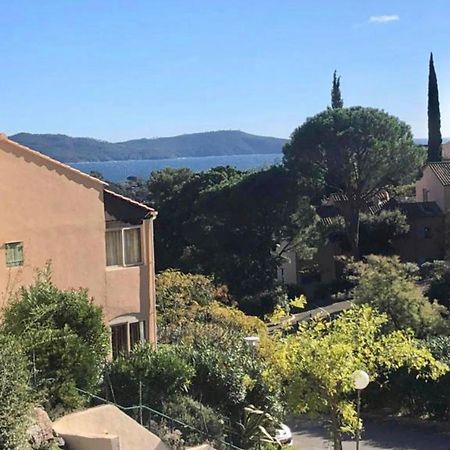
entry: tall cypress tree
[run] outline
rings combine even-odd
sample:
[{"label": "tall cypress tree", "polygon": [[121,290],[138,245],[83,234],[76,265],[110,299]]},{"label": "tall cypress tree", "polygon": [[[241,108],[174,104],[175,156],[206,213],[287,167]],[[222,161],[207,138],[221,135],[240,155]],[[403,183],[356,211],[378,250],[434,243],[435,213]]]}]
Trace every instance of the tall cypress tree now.
[{"label": "tall cypress tree", "polygon": [[340,77],[337,76],[337,74],[336,69],[333,74],[333,81],[331,93],[331,107],[334,109],[343,107],[343,100],[341,95],[340,86]]},{"label": "tall cypress tree", "polygon": [[442,160],[442,149],[441,145],[442,141],[441,132],[441,126],[438,89],[437,79],[434,67],[433,55],[431,52],[429,63],[428,99],[428,161],[430,162]]}]

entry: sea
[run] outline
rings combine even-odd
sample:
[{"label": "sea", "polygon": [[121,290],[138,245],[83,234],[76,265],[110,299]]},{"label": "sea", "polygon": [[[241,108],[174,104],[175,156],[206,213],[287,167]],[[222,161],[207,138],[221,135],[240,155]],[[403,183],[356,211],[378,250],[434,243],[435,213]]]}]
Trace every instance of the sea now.
[{"label": "sea", "polygon": [[168,167],[177,168],[189,168],[196,172],[200,171],[204,171],[217,166],[231,166],[243,170],[257,169],[267,167],[281,162],[282,158],[282,153],[277,153],[273,154],[257,154],[218,156],[175,158],[167,159],[139,160],[107,161],[99,162],[88,162],[68,163],[73,167],[86,173],[93,171],[99,172],[107,180],[115,182],[123,181],[132,176],[148,179],[151,172]]}]

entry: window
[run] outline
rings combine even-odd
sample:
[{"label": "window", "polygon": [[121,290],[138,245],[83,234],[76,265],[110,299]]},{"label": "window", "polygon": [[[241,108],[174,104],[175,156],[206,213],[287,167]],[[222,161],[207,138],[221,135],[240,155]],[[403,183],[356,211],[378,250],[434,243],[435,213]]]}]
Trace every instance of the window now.
[{"label": "window", "polygon": [[428,193],[429,191],[425,188],[424,187],[422,191],[423,195],[423,202],[427,202],[428,200]]},{"label": "window", "polygon": [[115,325],[111,327],[112,348],[113,358],[115,358],[121,353],[128,351],[128,324],[124,323],[126,324]]},{"label": "window", "polygon": [[107,266],[112,266],[117,265],[121,266],[136,265],[142,263],[141,238],[141,231],[140,227],[134,227],[112,230],[107,230],[106,235],[106,260]]},{"label": "window", "polygon": [[136,321],[138,322],[124,323],[111,326],[111,341],[113,358],[115,358],[122,353],[126,353],[136,345],[137,343],[145,341],[145,321]]},{"label": "window", "polygon": [[132,349],[136,344],[137,344],[144,341],[145,339],[145,321],[141,321],[139,322],[130,323],[129,328],[130,326],[130,345]]},{"label": "window", "polygon": [[11,267],[22,266],[24,261],[23,254],[23,242],[11,242],[5,244],[6,263],[7,267]]},{"label": "window", "polygon": [[123,260],[122,237],[122,230],[114,230],[112,231],[107,231],[106,236],[106,252],[107,266],[118,265],[123,265]]},{"label": "window", "polygon": [[420,239],[428,239],[432,238],[432,231],[430,227],[426,226],[418,228],[417,233],[417,234]]},{"label": "window", "polygon": [[141,263],[141,232],[140,228],[124,229],[124,249],[125,265],[132,265]]}]

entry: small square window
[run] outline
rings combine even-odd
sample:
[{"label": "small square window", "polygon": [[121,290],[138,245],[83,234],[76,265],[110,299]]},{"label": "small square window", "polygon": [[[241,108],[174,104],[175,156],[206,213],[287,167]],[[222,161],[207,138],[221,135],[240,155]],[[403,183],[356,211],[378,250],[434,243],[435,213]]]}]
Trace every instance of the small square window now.
[{"label": "small square window", "polygon": [[23,254],[23,242],[11,242],[5,244],[5,248],[6,262],[7,267],[11,267],[22,266],[24,261]]}]

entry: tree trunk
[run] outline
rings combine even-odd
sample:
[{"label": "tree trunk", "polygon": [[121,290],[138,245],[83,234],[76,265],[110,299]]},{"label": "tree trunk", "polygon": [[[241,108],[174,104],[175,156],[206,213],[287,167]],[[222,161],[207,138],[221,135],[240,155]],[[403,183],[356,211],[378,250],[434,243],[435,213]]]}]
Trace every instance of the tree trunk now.
[{"label": "tree trunk", "polygon": [[331,430],[333,441],[333,450],[342,450],[342,437],[340,429],[340,425],[338,416],[334,408],[332,408],[331,411]]},{"label": "tree trunk", "polygon": [[358,206],[352,205],[349,210],[345,216],[346,233],[349,240],[351,250],[351,254],[355,259],[359,259],[359,237],[360,215],[360,210]]}]

